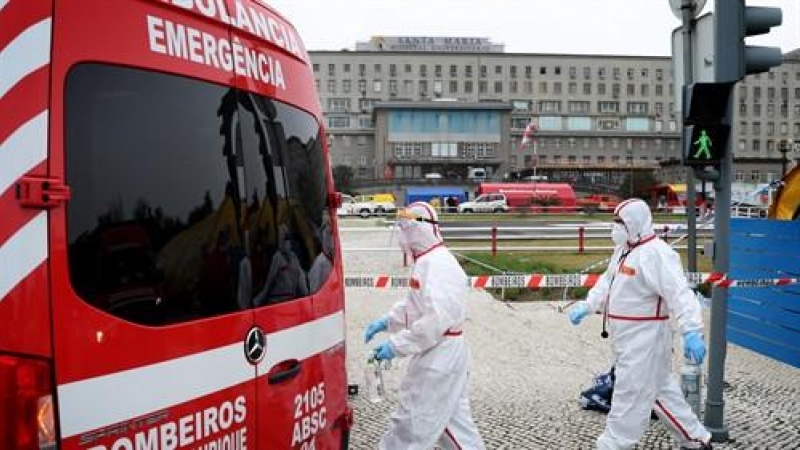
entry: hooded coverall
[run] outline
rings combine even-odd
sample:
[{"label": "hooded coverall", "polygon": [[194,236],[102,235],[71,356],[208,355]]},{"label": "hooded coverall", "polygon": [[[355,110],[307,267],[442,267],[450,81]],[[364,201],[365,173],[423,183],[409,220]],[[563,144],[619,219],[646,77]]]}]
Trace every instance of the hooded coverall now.
[{"label": "hooded coverall", "polygon": [[701,305],[688,286],[678,254],[654,233],[650,208],[640,199],[632,199],[621,203],[614,212],[626,226],[628,243],[616,247],[607,269],[585,300],[590,312],[601,312],[613,342],[616,376],[611,408],[604,431],[597,441],[597,450],[619,450],[632,448],[647,429],[651,410],[654,410],[679,445],[684,448],[697,448],[710,440],[710,434],[699,421],[685,400],[677,378],[671,372],[673,333],[668,320],[672,314],[682,333],[703,330]]},{"label": "hooded coverall", "polygon": [[393,306],[387,314],[390,345],[398,356],[411,356],[406,373],[400,385],[398,408],[393,414],[388,431],[382,438],[379,448],[383,450],[431,450],[436,444],[443,449],[485,449],[483,441],[472,419],[468,397],[468,366],[471,354],[461,330],[466,316],[464,301],[467,287],[467,276],[454,257],[443,245],[438,229],[438,216],[429,204],[415,202],[404,211],[426,222],[412,220],[407,228],[399,230],[401,245],[415,256],[409,283],[410,292]]}]

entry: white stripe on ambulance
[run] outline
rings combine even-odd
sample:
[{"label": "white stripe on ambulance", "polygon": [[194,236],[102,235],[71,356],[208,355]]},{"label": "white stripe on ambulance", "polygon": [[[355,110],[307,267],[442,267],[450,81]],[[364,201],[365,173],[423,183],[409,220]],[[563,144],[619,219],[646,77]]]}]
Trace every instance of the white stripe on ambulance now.
[{"label": "white stripe on ambulance", "polygon": [[0,92],[0,99],[15,85],[28,74],[48,64],[50,60],[51,19],[47,18],[33,25],[21,33],[0,52]]},{"label": "white stripe on ambulance", "polygon": [[45,110],[18,128],[4,142],[0,143],[0,191],[0,195],[8,189],[25,174],[45,160],[47,156],[47,134],[48,111]]},{"label": "white stripe on ambulance", "polygon": [[0,301],[19,283],[26,277],[47,258],[47,213],[43,211],[36,216],[23,227],[16,232],[13,236],[0,247],[0,260],[4,266],[0,272]]},{"label": "white stripe on ambulance", "polygon": [[[59,411],[62,437],[67,438],[187,402],[250,380],[254,377],[253,366],[246,361],[242,342],[155,364],[58,386]],[[265,374],[275,363],[292,358],[302,360],[342,343],[344,339],[344,319],[343,310],[328,316],[281,331],[267,335],[266,355],[258,366],[258,375]],[[204,377],[198,377],[197,373],[203,373]]]}]

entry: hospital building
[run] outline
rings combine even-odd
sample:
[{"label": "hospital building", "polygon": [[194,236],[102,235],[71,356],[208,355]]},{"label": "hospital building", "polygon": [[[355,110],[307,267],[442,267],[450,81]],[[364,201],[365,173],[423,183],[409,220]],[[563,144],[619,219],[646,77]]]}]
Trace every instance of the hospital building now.
[{"label": "hospital building", "polygon": [[[555,179],[583,180],[592,183],[612,182],[630,171],[651,171],[664,181],[681,182],[686,171],[681,164],[681,123],[671,58],[666,56],[510,53],[489,38],[420,36],[378,36],[356,44],[355,49],[309,51],[326,123],[333,165],[350,166],[357,182],[416,180],[430,178],[465,179],[471,167],[483,167],[492,179],[508,178],[510,174],[529,173],[534,166],[539,174]],[[783,165],[800,156],[800,50],[785,53],[783,64],[766,73],[749,76],[735,86],[732,131],[734,158],[734,181],[767,182],[779,178]],[[523,133],[532,121],[536,128],[531,142],[523,143]]]}]

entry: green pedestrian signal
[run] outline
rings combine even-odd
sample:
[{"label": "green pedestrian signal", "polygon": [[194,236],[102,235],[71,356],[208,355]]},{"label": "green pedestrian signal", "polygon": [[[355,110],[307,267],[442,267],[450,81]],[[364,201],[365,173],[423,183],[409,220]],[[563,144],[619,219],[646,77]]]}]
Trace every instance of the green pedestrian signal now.
[{"label": "green pedestrian signal", "polygon": [[697,150],[693,157],[695,159],[703,159],[710,160],[711,158],[710,148],[713,144],[711,139],[708,135],[706,129],[701,129],[700,137],[692,144],[697,145]]},{"label": "green pedestrian signal", "polygon": [[732,89],[734,82],[724,83],[695,83],[685,87],[684,96],[687,107],[685,116],[682,140],[683,152],[683,164],[690,166],[712,166],[719,165],[724,158],[728,149],[728,143],[730,130],[728,112]]},{"label": "green pedestrian signal", "polygon": [[725,153],[729,136],[730,128],[728,125],[720,124],[699,124],[685,127],[684,132],[686,133],[685,138],[684,162],[688,165],[715,165],[719,163],[723,157]]}]

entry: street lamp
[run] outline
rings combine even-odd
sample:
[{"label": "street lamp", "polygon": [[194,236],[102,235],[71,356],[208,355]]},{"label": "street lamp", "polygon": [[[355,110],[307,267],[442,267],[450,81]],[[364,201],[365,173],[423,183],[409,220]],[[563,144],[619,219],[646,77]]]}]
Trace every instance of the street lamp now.
[{"label": "street lamp", "polygon": [[787,154],[789,150],[789,146],[787,140],[782,140],[779,147],[779,151],[782,156],[782,163],[781,178],[785,177],[786,172],[787,162],[788,162],[787,158]]}]

